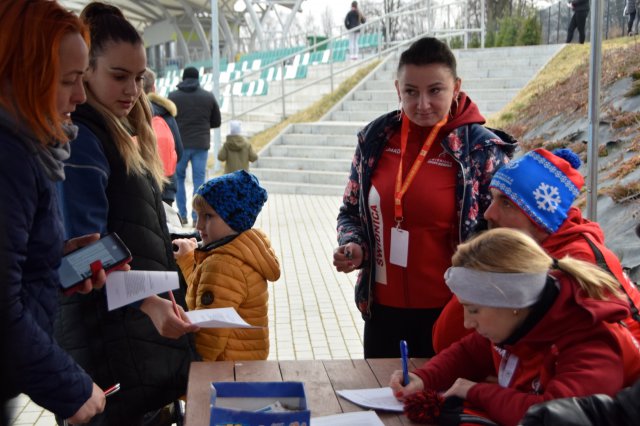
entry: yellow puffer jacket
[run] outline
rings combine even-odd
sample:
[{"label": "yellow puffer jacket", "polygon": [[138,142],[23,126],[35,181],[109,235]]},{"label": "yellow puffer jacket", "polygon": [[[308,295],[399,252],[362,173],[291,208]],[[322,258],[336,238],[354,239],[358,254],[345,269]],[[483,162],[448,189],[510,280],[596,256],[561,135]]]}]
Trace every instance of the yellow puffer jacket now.
[{"label": "yellow puffer jacket", "polygon": [[229,307],[234,307],[242,318],[249,324],[264,327],[253,329],[201,329],[196,335],[197,350],[205,361],[240,360],[263,360],[268,357],[269,349],[268,308],[268,294],[267,281],[276,281],[280,275],[280,267],[278,259],[266,235],[259,229],[251,229],[242,233],[228,243],[208,251],[196,250],[179,257],[177,261],[188,283],[186,302],[190,310]]}]

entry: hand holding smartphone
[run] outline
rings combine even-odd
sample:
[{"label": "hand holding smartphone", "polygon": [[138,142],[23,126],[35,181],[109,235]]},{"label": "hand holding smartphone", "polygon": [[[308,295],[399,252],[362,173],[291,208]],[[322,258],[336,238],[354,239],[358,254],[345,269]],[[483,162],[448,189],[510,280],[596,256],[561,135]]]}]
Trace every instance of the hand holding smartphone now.
[{"label": "hand holding smartphone", "polygon": [[64,256],[58,270],[61,286],[64,294],[69,295],[74,293],[86,279],[92,277],[92,267],[103,269],[108,272],[121,266],[131,260],[131,254],[129,250],[115,232],[104,236],[99,240],[77,249]]}]

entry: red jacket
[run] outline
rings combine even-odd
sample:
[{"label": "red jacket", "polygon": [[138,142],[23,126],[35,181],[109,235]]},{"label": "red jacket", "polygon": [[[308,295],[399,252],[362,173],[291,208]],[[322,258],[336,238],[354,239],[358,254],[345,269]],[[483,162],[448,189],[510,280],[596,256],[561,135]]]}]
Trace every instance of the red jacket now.
[{"label": "red jacket", "polygon": [[[542,248],[553,257],[558,259],[568,255],[574,258],[593,263],[612,273],[621,285],[621,288],[627,296],[632,313],[623,321],[640,342],[640,317],[637,309],[640,305],[640,291],[624,272],[621,264],[616,255],[604,245],[605,238],[600,226],[596,223],[583,218],[580,209],[573,207],[569,210],[567,219],[555,233],[548,236],[541,244]],[[592,243],[593,247],[589,243],[587,239]]]},{"label": "red jacket", "polygon": [[[568,255],[573,258],[583,260],[600,266],[612,273],[620,283],[630,302],[631,313],[623,321],[635,337],[640,341],[640,316],[634,317],[640,304],[640,292],[623,271],[621,264],[615,254],[604,245],[604,235],[599,225],[595,222],[591,222],[583,218],[579,209],[571,206],[567,218],[560,228],[554,234],[550,234],[541,244],[542,248],[551,256],[558,259]],[[464,310],[454,295],[442,312],[433,328],[433,343],[436,354],[472,331],[463,327]],[[593,244],[595,249],[601,253],[605,265],[598,261],[598,257],[594,250],[589,244],[587,237]]]},{"label": "red jacket", "polygon": [[[513,345],[498,347],[477,333],[470,334],[437,355],[414,372],[424,381],[425,389],[446,390],[460,377],[479,382],[489,376],[497,376],[502,383],[478,383],[469,390],[466,400],[471,406],[486,413],[492,420],[504,425],[516,425],[530,406],[550,399],[603,393],[611,396],[640,377],[640,348],[626,328],[616,323],[629,315],[628,304],[621,300],[601,301],[587,298],[573,279],[563,274],[558,274],[559,293],[549,310],[535,326]],[[621,368],[622,364],[635,368]]]}]

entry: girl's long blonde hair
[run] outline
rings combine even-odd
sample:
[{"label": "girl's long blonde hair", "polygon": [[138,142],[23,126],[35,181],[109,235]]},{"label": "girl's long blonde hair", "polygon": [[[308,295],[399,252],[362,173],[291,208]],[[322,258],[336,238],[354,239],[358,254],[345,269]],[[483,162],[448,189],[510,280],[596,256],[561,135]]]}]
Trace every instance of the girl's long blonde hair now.
[{"label": "girl's long blonde hair", "polygon": [[498,228],[487,231],[464,243],[459,245],[452,259],[452,266],[464,267],[481,271],[507,273],[541,273],[554,268],[564,272],[574,278],[589,297],[599,300],[606,300],[612,296],[621,297],[620,285],[614,277],[594,264],[572,258],[568,256],[554,261],[531,237],[518,230],[503,228]]},{"label": "girl's long blonde hair", "polygon": [[[153,116],[149,100],[142,90],[132,109],[126,117],[118,118],[106,107],[99,102],[86,83],[87,103],[98,111],[105,121],[109,132],[115,145],[125,164],[126,170],[129,174],[143,175],[149,173],[160,189],[167,181],[164,175],[164,169],[158,152],[156,138],[151,123]],[[90,58],[90,67],[96,68],[97,58],[114,43],[129,43],[133,45],[143,45],[142,38],[117,7],[98,2],[92,2],[81,12],[81,19],[89,26],[91,39]]]},{"label": "girl's long blonde hair", "polygon": [[[164,169],[158,152],[156,138],[150,123],[153,117],[149,101],[144,93],[140,95],[131,111],[126,117],[118,118],[106,107],[97,100],[86,84],[87,101],[104,119],[113,141],[126,166],[127,173],[132,173],[138,175],[143,175],[148,172],[160,189],[167,181],[164,175]],[[133,141],[132,134],[134,135],[137,142]]]}]

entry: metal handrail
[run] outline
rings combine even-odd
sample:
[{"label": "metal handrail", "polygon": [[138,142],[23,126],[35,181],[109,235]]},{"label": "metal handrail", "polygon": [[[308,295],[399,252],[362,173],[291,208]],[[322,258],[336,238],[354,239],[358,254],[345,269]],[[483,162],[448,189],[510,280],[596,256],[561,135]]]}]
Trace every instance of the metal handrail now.
[{"label": "metal handrail", "polygon": [[[282,119],[286,118],[286,101],[288,97],[317,84],[329,79],[332,92],[334,88],[334,76],[360,66],[367,61],[359,61],[347,67],[342,67],[336,71],[333,66],[333,60],[329,60],[330,71],[328,76],[318,78],[286,93],[284,81],[285,73],[285,66],[293,61],[296,56],[314,51],[323,46],[327,47],[337,40],[342,40],[346,34],[356,31],[367,33],[367,30],[376,29],[389,20],[419,13],[424,13],[431,16],[434,10],[448,8],[454,5],[466,6],[464,0],[443,5],[433,5],[430,0],[423,0],[405,6],[391,13],[369,20],[355,29],[348,30],[340,34],[324,40],[305,49],[286,56],[278,61],[278,65],[271,63],[263,66],[256,70],[245,71],[238,77],[231,80],[220,87],[230,86],[229,96],[231,115],[230,119],[236,119],[280,101],[282,105]],[[275,66],[282,67],[281,77],[282,93],[278,96],[257,106],[252,107],[239,113],[235,111],[233,88],[234,83],[247,81],[253,76],[258,76],[265,70]],[[432,34],[441,38],[463,37],[465,49],[468,42],[468,33],[480,33],[482,42],[484,38],[484,23],[482,22],[480,28],[470,28],[465,21],[465,28],[431,28],[428,22],[427,32],[417,35],[408,41],[404,40],[393,44],[379,37],[376,54],[366,59],[380,58],[384,54],[394,51],[427,34]],[[420,4],[427,4],[424,7],[415,8]]]}]

